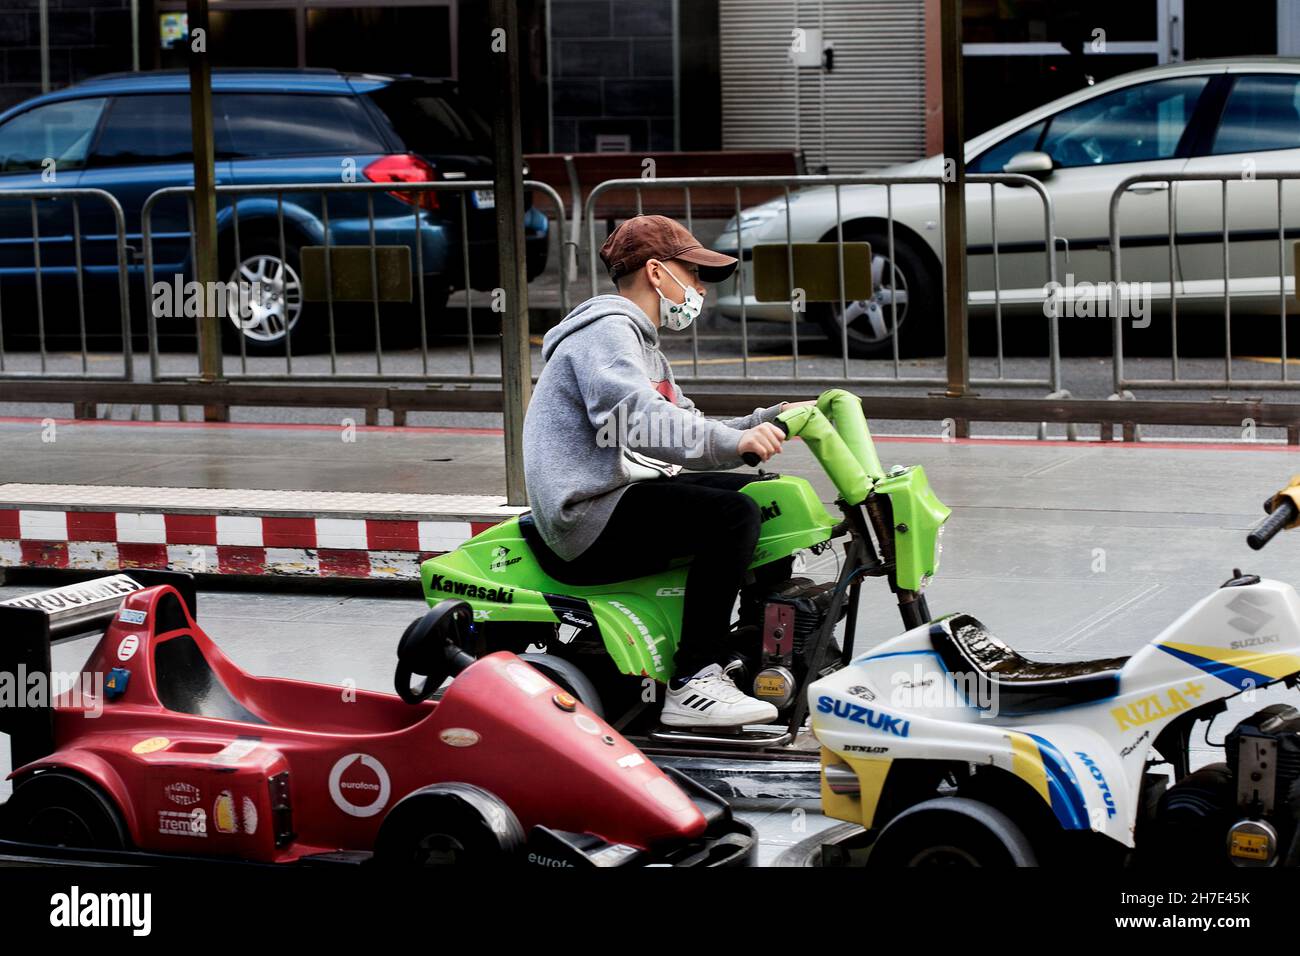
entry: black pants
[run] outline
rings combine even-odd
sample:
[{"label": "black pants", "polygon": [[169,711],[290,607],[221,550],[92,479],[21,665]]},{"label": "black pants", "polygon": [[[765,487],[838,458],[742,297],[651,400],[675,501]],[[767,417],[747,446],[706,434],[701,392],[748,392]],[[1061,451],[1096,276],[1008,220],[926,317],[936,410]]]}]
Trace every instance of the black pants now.
[{"label": "black pants", "polygon": [[681,637],[675,657],[675,674],[686,678],[709,664],[723,662],[732,650],[728,638],[733,604],[746,575],[760,531],[760,511],[755,501],[737,490],[755,479],[753,475],[738,473],[686,473],[632,484],[621,498],[600,537],[569,566],[582,573],[600,573],[605,580],[639,577],[666,569],[672,559],[688,556],[692,559],[687,577]]}]

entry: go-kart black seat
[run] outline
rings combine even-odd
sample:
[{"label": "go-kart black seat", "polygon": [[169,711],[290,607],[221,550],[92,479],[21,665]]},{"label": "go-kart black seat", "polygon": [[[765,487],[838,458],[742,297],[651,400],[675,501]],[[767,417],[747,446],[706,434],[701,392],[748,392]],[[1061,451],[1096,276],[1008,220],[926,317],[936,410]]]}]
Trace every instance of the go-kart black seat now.
[{"label": "go-kart black seat", "polygon": [[1026,714],[1106,699],[1118,693],[1120,672],[1128,657],[1071,662],[1040,662],[1028,660],[1000,641],[978,620],[966,614],[955,614],[932,622],[930,633],[933,645],[948,671],[956,677],[971,706],[984,707],[991,703],[1000,713],[1009,715]]},{"label": "go-kart black seat", "polygon": [[554,552],[544,541],[531,513],[524,513],[517,518],[521,535],[544,572],[555,581],[573,586],[590,586],[614,583],[659,572],[667,568],[668,564],[655,562],[653,566],[635,567],[628,563],[621,562],[589,568],[571,564]]},{"label": "go-kart black seat", "polygon": [[[267,722],[251,712],[235,699],[216,673],[191,634],[184,633],[157,643],[154,651],[155,687],[161,705],[174,712],[239,722],[262,724]],[[155,608],[155,630],[160,633],[187,627],[187,622],[175,594],[164,594]]]}]

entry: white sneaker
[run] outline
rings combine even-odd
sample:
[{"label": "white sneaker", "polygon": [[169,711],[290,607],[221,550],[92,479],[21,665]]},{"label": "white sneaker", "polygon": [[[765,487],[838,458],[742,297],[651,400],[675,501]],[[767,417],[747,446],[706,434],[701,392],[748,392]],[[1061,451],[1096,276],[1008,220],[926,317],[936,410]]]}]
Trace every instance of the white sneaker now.
[{"label": "white sneaker", "polygon": [[660,720],[663,725],[682,727],[731,727],[746,724],[760,724],[775,721],[779,713],[774,705],[746,695],[737,688],[732,678],[716,663],[699,672],[679,689],[668,689]]}]

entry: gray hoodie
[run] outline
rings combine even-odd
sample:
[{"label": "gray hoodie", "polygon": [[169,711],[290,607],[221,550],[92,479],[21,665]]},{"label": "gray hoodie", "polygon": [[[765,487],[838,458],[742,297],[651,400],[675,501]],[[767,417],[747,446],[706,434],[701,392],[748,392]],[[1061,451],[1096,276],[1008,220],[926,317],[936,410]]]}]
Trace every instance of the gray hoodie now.
[{"label": "gray hoodie", "polygon": [[743,430],[775,418],[781,405],[757,409],[750,415],[723,421],[707,420],[676,385],[669,363],[659,348],[658,328],[630,299],[614,294],[603,294],[583,302],[544,336],[542,353],[546,363],[531,398],[524,425],[525,477],[535,522],[546,543],[564,560],[574,560],[598,538],[624,491],[633,481],[653,479],[682,469],[713,470],[733,468],[742,464],[737,448]]}]

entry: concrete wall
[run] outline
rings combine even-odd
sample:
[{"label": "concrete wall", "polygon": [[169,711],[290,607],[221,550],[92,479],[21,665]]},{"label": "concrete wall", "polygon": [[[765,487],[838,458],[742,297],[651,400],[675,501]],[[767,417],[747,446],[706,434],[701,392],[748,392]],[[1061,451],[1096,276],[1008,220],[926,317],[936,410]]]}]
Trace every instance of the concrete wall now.
[{"label": "concrete wall", "polygon": [[594,151],[598,134],[627,134],[631,150],[665,151],[674,149],[674,0],[549,0],[553,134],[554,151]]}]

